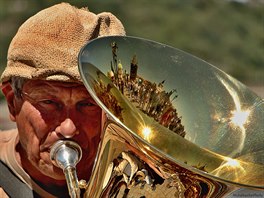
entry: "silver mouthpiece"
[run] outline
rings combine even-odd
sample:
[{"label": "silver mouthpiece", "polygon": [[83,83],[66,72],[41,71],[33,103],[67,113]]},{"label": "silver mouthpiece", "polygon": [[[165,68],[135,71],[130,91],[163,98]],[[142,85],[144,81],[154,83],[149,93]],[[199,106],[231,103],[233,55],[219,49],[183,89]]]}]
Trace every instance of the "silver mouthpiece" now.
[{"label": "silver mouthpiece", "polygon": [[54,165],[58,166],[59,167],[64,170],[66,167],[70,166],[75,167],[76,165],[80,160],[82,156],[82,151],[79,145],[76,143],[72,141],[68,140],[59,140],[52,146],[50,154],[50,157]]},{"label": "silver mouthpiece", "polygon": [[82,156],[82,151],[80,146],[76,143],[72,141],[68,140],[59,140],[52,146],[50,154],[50,160],[51,158],[53,164],[58,167],[62,169],[65,175],[66,180],[69,192],[69,194],[71,198],[80,197],[80,190],[78,184],[78,180],[76,172],[76,165],[80,160]]}]

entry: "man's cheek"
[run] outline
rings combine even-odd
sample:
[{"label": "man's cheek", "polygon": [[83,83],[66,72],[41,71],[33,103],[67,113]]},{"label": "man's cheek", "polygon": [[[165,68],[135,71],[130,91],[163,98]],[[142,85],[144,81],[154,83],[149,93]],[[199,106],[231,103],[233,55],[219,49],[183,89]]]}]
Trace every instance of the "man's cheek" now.
[{"label": "man's cheek", "polygon": [[20,136],[20,143],[24,151],[25,153],[26,151],[26,157],[34,164],[38,164],[39,158],[40,160],[39,147],[39,140],[36,136],[30,135],[23,135],[25,136]]},{"label": "man's cheek", "polygon": [[61,115],[57,113],[55,113],[55,112],[51,114],[52,113],[46,113],[48,112],[39,110],[39,117],[44,121],[46,122],[44,123],[51,123],[56,122],[56,121],[61,119]]},{"label": "man's cheek", "polygon": [[101,124],[100,120],[92,120],[85,122],[89,124],[84,125],[84,130],[86,134],[89,138],[90,139],[96,136],[100,135]]},{"label": "man's cheek", "polygon": [[[43,117],[40,111],[38,111],[35,107],[31,105],[31,106],[24,107],[27,108],[24,112],[23,110],[22,120],[24,124],[24,126],[23,128],[29,132],[26,132],[31,134],[32,135],[34,134],[40,139],[44,138],[48,132],[50,132],[55,127],[50,123],[46,122],[46,121]],[[54,123],[54,118],[53,121]]]},{"label": "man's cheek", "polygon": [[39,145],[39,141],[37,141],[34,139],[30,141],[32,143],[28,145],[28,149],[27,150],[29,159],[36,164],[38,164],[40,158]]},{"label": "man's cheek", "polygon": [[18,124],[20,142],[23,148],[28,151],[27,155],[31,154],[36,155],[39,151],[39,144],[41,140],[45,135],[45,133],[43,129],[45,129],[43,122],[39,118],[39,114],[34,111],[35,110],[29,109],[29,111],[21,111],[18,117],[17,126]]}]

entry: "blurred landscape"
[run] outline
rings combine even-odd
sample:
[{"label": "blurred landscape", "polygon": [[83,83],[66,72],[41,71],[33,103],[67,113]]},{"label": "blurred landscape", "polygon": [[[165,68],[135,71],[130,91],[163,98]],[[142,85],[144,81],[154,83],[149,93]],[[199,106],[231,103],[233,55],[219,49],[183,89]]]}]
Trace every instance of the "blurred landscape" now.
[{"label": "blurred landscape", "polygon": [[[111,12],[121,20],[126,29],[127,35],[145,38],[166,44],[192,54],[212,64],[228,73],[248,86],[260,96],[264,99],[264,0],[155,0],[128,0],[124,1],[120,0],[64,0],[78,7],[88,7],[91,12],[98,13],[105,11]],[[6,59],[8,47],[19,26],[27,19],[42,9],[61,2],[61,0],[0,0],[0,75],[6,64]],[[7,107],[3,100],[3,96],[0,90],[0,131],[8,128],[15,127],[13,123],[9,122]],[[249,196],[249,191],[245,191],[244,194]],[[229,197],[239,197],[236,195]]]},{"label": "blurred landscape", "polygon": [[[128,0],[124,1],[118,0],[107,1],[101,0],[69,0],[68,2],[79,7],[88,7],[90,11],[97,13],[105,11],[113,12],[123,23],[129,36],[141,37],[170,45],[199,57],[225,71],[244,83],[249,86],[258,87],[264,85],[264,0],[238,0],[234,1],[226,0],[188,0],[182,1],[178,0],[155,0],[151,1],[143,0]],[[33,15],[42,9],[61,2],[57,0],[49,1],[51,0],[0,0],[0,72],[1,74],[5,65],[8,46],[12,38],[15,34],[19,26],[29,17]]]}]

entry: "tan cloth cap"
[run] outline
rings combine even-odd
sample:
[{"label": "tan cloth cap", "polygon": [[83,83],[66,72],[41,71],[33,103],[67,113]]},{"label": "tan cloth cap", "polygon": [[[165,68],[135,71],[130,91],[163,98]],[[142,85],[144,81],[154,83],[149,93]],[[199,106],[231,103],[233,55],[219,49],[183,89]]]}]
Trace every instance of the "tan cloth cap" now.
[{"label": "tan cloth cap", "polygon": [[118,35],[125,35],[125,31],[123,25],[115,16],[110,13],[105,12],[97,15],[84,8],[80,9],[74,7],[67,3],[61,3],[41,11],[27,20],[19,29],[12,41],[9,47],[7,60],[8,58],[7,66],[1,76],[1,82],[7,81],[14,76],[23,77],[29,79],[39,79],[74,82],[82,82],[78,70],[78,54],[81,48],[90,40],[101,36]]}]

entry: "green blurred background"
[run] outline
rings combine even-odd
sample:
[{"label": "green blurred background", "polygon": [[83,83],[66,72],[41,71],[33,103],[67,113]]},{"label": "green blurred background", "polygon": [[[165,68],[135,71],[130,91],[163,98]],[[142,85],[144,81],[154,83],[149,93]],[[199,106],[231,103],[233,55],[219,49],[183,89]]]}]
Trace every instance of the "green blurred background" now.
[{"label": "green blurred background", "polygon": [[[129,0],[68,0],[68,2],[79,7],[88,7],[90,11],[97,13],[104,11],[109,11],[116,15],[123,23],[127,31],[127,35],[141,37],[164,43],[183,50],[199,57],[225,71],[262,94],[264,85],[264,4],[263,0],[241,0],[239,1],[221,0]],[[42,9],[61,2],[56,0],[0,0],[0,72],[1,74],[6,63],[6,58],[8,46],[12,38],[15,34],[18,28],[26,19]]]}]

